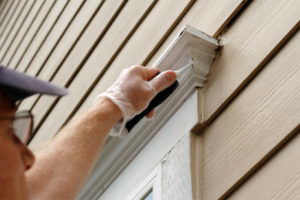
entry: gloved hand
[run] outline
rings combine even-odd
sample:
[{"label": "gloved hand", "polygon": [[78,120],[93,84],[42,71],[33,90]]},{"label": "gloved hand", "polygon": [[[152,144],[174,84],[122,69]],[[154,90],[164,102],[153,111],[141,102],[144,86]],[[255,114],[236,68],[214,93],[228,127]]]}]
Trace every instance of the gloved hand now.
[{"label": "gloved hand", "polygon": [[[125,124],[136,115],[146,109],[150,102],[156,95],[158,93],[171,85],[176,79],[176,73],[172,71],[167,71],[156,76],[160,69],[147,67],[137,66],[133,66],[129,68],[124,70],[123,70],[118,78],[114,84],[108,89],[103,93],[96,97],[95,101],[101,97],[104,97],[108,98],[119,107],[122,113],[123,117],[122,121],[115,125],[110,133],[111,136],[118,136],[122,138],[128,134],[125,128]],[[153,115],[153,111],[147,116],[150,117]]]}]

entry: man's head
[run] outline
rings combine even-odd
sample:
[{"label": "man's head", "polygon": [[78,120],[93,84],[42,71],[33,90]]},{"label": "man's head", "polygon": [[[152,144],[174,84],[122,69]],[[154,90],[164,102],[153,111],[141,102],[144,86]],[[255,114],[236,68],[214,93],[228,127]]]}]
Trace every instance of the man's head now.
[{"label": "man's head", "polygon": [[[32,166],[34,162],[34,157],[31,151],[27,147],[27,146],[20,141],[15,135],[11,125],[12,121],[10,120],[0,120],[0,178],[0,197],[7,197],[11,198],[11,194],[18,195],[15,197],[23,197],[26,193],[24,172]],[[0,119],[12,118],[16,112],[16,108],[14,103],[11,99],[9,95],[0,88]]]},{"label": "man's head", "polygon": [[[64,95],[68,92],[63,88],[58,87],[51,84],[9,69],[4,67],[0,66],[0,197],[5,198],[21,198],[26,196],[26,188],[24,172],[32,167],[34,160],[34,154],[27,148],[25,140],[29,138],[28,136],[30,133],[31,129],[29,128],[30,124],[25,124],[31,122],[30,116],[17,116],[16,113],[17,109],[16,106],[16,102],[37,93],[42,94],[47,94],[60,96]],[[17,131],[15,126],[17,121],[23,120],[22,127],[24,124],[24,130],[19,126]]]}]

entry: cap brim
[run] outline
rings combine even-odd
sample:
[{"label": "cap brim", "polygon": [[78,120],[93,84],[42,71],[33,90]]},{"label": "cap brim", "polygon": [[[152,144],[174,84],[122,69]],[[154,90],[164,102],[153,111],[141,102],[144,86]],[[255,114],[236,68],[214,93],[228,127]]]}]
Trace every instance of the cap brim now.
[{"label": "cap brim", "polygon": [[4,67],[0,65],[0,86],[4,88],[4,89],[11,97],[14,101],[18,101],[30,96],[34,94],[44,94],[58,96],[62,96],[68,94],[67,89],[54,85],[50,83],[27,75],[10,69],[6,67]]}]

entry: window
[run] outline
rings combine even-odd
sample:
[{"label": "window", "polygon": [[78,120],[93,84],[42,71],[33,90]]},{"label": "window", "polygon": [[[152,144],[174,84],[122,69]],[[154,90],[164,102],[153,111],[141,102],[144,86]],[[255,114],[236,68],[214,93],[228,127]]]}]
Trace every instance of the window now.
[{"label": "window", "polygon": [[137,187],[137,189],[126,199],[129,200],[160,200],[161,198],[161,168],[160,163]]},{"label": "window", "polygon": [[151,187],[151,190],[141,199],[144,200],[153,200],[153,190]]}]

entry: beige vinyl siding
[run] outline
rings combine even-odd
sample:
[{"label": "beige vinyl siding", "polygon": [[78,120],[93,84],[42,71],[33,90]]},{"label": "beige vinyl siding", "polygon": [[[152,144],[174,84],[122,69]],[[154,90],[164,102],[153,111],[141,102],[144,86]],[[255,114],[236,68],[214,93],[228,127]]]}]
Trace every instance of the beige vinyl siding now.
[{"label": "beige vinyl siding", "polygon": [[20,1],[20,3],[17,3],[16,9],[14,11],[15,14],[12,15],[9,21],[9,23],[3,32],[3,34],[0,38],[0,44],[1,48],[6,49],[9,43],[11,36],[14,34],[15,30],[14,28],[17,26],[17,23],[25,6],[26,6],[27,1]]},{"label": "beige vinyl siding", "polygon": [[10,7],[13,1],[12,0],[8,0],[6,1],[5,2],[3,7],[1,7],[0,22],[0,26],[1,26],[0,30],[2,30],[3,26],[4,28],[3,23],[4,21],[7,16],[8,11],[9,13]]},{"label": "beige vinyl siding", "polygon": [[19,1],[17,0],[13,1],[10,1],[10,6],[5,15],[2,22],[1,21],[0,34],[0,39],[1,37],[0,41],[5,38],[5,36],[9,29],[9,25],[12,23],[11,19],[15,14],[15,12],[19,5]]},{"label": "beige vinyl siding", "polygon": [[211,74],[205,88],[205,111],[204,111],[206,120],[210,121],[213,117],[237,92],[240,88],[244,86],[247,82],[270,58],[282,45],[287,40],[289,35],[293,34],[299,27],[300,11],[299,13],[300,4],[299,0],[279,1],[267,0],[265,1],[253,1],[229,29],[222,36],[222,45],[224,46],[221,57],[213,64]]},{"label": "beige vinyl siding", "polygon": [[6,57],[6,55],[14,42],[15,42],[16,36],[17,36],[19,31],[21,31],[22,26],[26,19],[26,15],[27,15],[30,9],[33,4],[33,0],[29,1],[24,1],[23,0],[24,4],[12,28],[12,29],[7,36],[7,38],[4,42],[5,46],[2,47],[2,51],[0,51],[0,60],[3,60],[4,57]]},{"label": "beige vinyl siding", "polygon": [[259,163],[274,149],[291,134],[296,134],[292,131],[299,125],[300,113],[300,89],[299,85],[300,69],[300,61],[298,51],[300,40],[300,33],[297,33],[280,51],[249,84],[218,118],[208,127],[203,136],[203,192],[205,199],[216,199],[221,197],[233,188],[238,183]]},{"label": "beige vinyl siding", "polygon": [[12,51],[12,53],[8,53],[1,61],[1,63],[11,68],[17,69],[17,64],[22,58],[26,52],[35,36],[38,32],[43,21],[46,17],[51,6],[49,8],[46,4],[45,6],[45,1],[41,0],[39,1],[34,1],[33,7],[28,11],[28,15],[26,15],[26,20],[23,25],[15,40],[17,42],[17,46],[15,46],[15,49],[10,48]]},{"label": "beige vinyl siding", "polygon": [[8,5],[9,1],[8,0],[6,1],[0,1],[1,7],[0,8],[2,12],[0,14],[0,26],[2,24],[2,20],[4,16],[5,11],[8,9]]},{"label": "beige vinyl siding", "polygon": [[[49,38],[48,37],[56,23],[60,18],[67,10],[67,9],[71,3],[70,3],[66,0],[61,0],[57,1],[51,0],[46,0],[44,6],[42,7],[49,11],[43,12],[44,11],[39,12],[44,15],[45,15],[42,22],[41,26],[32,39],[29,46],[21,57],[17,62],[15,67],[18,71],[25,72],[26,72],[28,68],[29,68],[32,61],[38,56],[39,52],[44,45],[45,41]],[[63,21],[67,21],[67,19],[65,20],[61,18]]]},{"label": "beige vinyl siding", "polygon": [[[64,74],[64,79],[67,80],[67,75],[71,76],[72,71],[76,71],[76,67],[73,66],[76,60],[76,59],[81,60],[85,55],[77,53],[73,57],[71,53],[78,52],[82,52],[84,49],[84,45],[89,46],[92,41],[91,35],[95,35],[96,38],[96,34],[92,34],[85,38],[91,38],[89,39],[84,39],[84,37],[88,31],[87,29],[94,16],[103,5],[103,1],[97,0],[99,1],[88,1],[84,3],[78,11],[78,12],[74,14],[67,27],[63,29],[60,28],[64,26],[55,26],[52,32],[48,37],[53,39],[58,38],[54,44],[52,39],[47,41],[43,46],[44,56],[37,56],[31,66],[28,70],[27,73],[34,75],[44,80],[52,81],[53,78],[56,77],[56,73],[60,68],[65,70],[63,74]],[[27,108],[32,109],[35,103],[38,99],[38,96],[34,96],[22,102],[20,109]],[[74,62],[69,64],[68,61]],[[63,65],[68,66],[70,67],[63,67]],[[80,41],[84,41],[81,44]],[[48,51],[50,47],[51,51]],[[40,121],[37,118],[36,121]]]},{"label": "beige vinyl siding", "polygon": [[37,7],[42,5],[37,5],[34,0],[28,0],[26,6],[23,11],[22,16],[19,18],[22,20],[20,26],[19,26],[17,31],[13,37],[13,41],[11,41],[7,49],[1,49],[0,53],[1,57],[0,58],[2,63],[9,66],[10,68],[10,65],[9,65],[15,54],[25,38],[25,37],[29,31],[35,30],[35,28],[31,27],[32,23],[32,19],[37,13],[41,7]]},{"label": "beige vinyl siding", "polygon": [[188,25],[196,28],[209,35],[214,37],[218,37],[220,33],[232,19],[239,10],[245,5],[246,1],[242,0],[227,1],[219,0],[214,1],[196,1],[190,9],[184,16],[175,28],[169,35],[152,57],[150,59],[147,64],[150,65],[154,64],[157,60],[162,54],[163,52],[177,35],[184,25]]},{"label": "beige vinyl siding", "polygon": [[[65,32],[70,29],[69,28],[70,24],[73,23],[74,18],[76,17],[79,11],[81,11],[82,7],[85,3],[86,2],[76,1],[69,1],[63,11],[58,17],[53,24],[52,24],[49,32],[47,32],[45,39],[39,47],[38,51],[34,54],[26,68],[26,73],[34,76],[38,76],[40,71],[44,69],[46,61],[49,59],[54,60],[50,58],[49,58],[52,53],[56,48],[58,43],[63,43],[63,41],[60,41],[62,36],[64,36]],[[69,33],[70,41],[72,38],[72,36],[71,37]],[[75,32],[71,35],[76,35],[76,32]],[[83,20],[84,23],[84,17],[82,20]],[[98,1],[94,1],[92,2],[96,2]],[[67,46],[67,42],[65,45]],[[47,21],[49,18],[48,16]],[[81,25],[80,22],[79,25]],[[53,68],[55,67],[50,67]]]},{"label": "beige vinyl siding", "polygon": [[[152,65],[158,58],[186,23],[220,40],[222,47],[214,62],[206,84],[199,92],[199,113],[204,116],[205,129],[201,130],[201,135],[195,136],[202,141],[200,154],[198,172],[200,185],[193,189],[201,192],[202,199],[266,199],[292,197],[299,195],[294,189],[299,185],[299,173],[296,161],[299,157],[294,152],[299,141],[294,135],[299,134],[300,114],[300,81],[299,76],[300,60],[299,56],[300,46],[299,32],[300,4],[299,0],[257,0],[253,1],[241,0],[177,0],[89,0],[85,1],[73,0],[3,0],[0,5],[0,63],[7,66],[68,88],[70,92],[68,96],[61,98],[46,96],[34,96],[20,103],[19,110],[31,109],[35,116],[35,130],[37,134],[29,147],[34,148],[51,139],[68,120],[87,109],[93,102],[94,98],[112,84],[122,70],[134,64]],[[270,179],[274,181],[281,179],[264,190],[261,190]],[[284,148],[280,148],[287,140],[291,140]],[[278,174],[273,178],[272,173]]]},{"label": "beige vinyl siding", "polygon": [[300,192],[299,188],[300,184],[300,136],[298,133],[295,138],[294,138],[270,160],[243,185],[231,196],[227,199],[236,200],[244,199],[267,200],[298,200],[300,197]]}]

